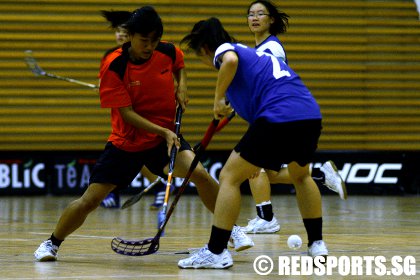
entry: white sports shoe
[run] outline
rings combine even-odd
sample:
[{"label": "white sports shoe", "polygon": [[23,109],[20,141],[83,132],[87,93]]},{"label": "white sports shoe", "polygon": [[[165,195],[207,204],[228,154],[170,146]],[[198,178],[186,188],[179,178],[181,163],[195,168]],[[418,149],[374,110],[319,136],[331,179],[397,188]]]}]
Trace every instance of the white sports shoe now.
[{"label": "white sports shoe", "polygon": [[274,233],[279,231],[280,229],[280,225],[275,217],[270,221],[267,221],[257,216],[257,217],[249,221],[247,226],[240,228],[246,233]]},{"label": "white sports shoe", "polygon": [[308,248],[308,256],[314,257],[319,256],[328,256],[328,250],[324,241],[320,240],[316,240],[318,241],[314,241],[312,245]]},{"label": "white sports shoe", "polygon": [[341,177],[336,166],[335,165],[333,161],[330,160],[326,162],[320,167],[320,169],[325,175],[325,181],[324,185],[330,189],[331,190],[339,194],[340,198],[344,200],[347,199],[347,193],[346,186],[344,181]]},{"label": "white sports shoe", "polygon": [[50,261],[56,261],[57,259],[57,255],[58,247],[52,244],[51,240],[47,240],[43,242],[42,242],[40,246],[38,248],[34,253],[34,255],[37,261],[43,262]]},{"label": "white sports shoe", "polygon": [[211,252],[206,245],[204,247],[193,253],[191,257],[185,259],[181,259],[178,263],[178,267],[183,268],[192,268],[196,269],[199,268],[203,268],[224,269],[233,266],[233,261],[231,255],[226,248],[222,253],[218,255]]},{"label": "white sports shoe", "polygon": [[237,252],[245,250],[250,248],[254,246],[254,243],[251,238],[246,235],[239,226],[235,225],[234,226],[228,244],[229,247],[233,247]]}]

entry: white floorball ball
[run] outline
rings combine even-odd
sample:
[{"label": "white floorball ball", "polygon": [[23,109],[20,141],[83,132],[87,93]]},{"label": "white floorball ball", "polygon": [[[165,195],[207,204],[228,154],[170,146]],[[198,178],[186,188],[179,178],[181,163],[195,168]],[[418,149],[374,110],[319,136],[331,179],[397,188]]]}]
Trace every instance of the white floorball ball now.
[{"label": "white floorball ball", "polygon": [[287,243],[288,247],[295,250],[299,249],[302,245],[302,239],[297,235],[292,235],[288,237]]}]

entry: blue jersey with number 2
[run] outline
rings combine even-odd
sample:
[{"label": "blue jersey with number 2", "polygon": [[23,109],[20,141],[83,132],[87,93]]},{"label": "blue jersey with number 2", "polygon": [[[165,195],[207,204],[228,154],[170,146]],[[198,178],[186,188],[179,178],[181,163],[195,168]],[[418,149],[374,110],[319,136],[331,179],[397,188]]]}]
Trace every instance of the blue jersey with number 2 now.
[{"label": "blue jersey with number 2", "polygon": [[214,59],[214,66],[219,70],[221,63],[219,59],[226,51],[234,51],[237,55],[239,59],[238,67],[235,76],[226,93],[226,97],[229,101],[233,109],[244,119],[251,124],[260,117],[272,123],[279,123],[303,120],[318,119],[322,118],[319,106],[310,92],[303,83],[298,75],[288,66],[284,62],[269,54],[260,52],[241,44],[224,43],[216,51]]}]

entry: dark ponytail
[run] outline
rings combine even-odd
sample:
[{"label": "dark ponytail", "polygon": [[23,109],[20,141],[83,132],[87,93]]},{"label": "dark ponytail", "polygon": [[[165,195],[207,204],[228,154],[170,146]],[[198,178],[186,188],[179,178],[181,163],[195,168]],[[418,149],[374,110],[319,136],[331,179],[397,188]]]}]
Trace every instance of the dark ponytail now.
[{"label": "dark ponytail", "polygon": [[181,40],[180,44],[186,44],[187,48],[199,53],[201,48],[205,46],[211,51],[214,52],[221,44],[226,43],[235,43],[236,41],[233,37],[229,35],[227,31],[224,29],[222,24],[219,19],[213,17],[206,20],[202,20],[196,23],[193,28],[192,31]]}]

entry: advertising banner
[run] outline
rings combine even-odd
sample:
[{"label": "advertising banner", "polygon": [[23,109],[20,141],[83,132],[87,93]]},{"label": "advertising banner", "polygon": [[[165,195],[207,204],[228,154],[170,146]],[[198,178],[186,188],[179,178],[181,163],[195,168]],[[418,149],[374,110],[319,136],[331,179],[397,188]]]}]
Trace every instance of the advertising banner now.
[{"label": "advertising banner", "polygon": [[[83,193],[89,183],[90,174],[100,151],[69,151],[20,152],[0,152],[0,195],[41,195],[45,194],[62,195],[73,195]],[[344,151],[335,151],[333,152],[318,152],[316,160],[312,166],[318,167],[327,160],[333,160],[346,183],[349,194],[399,195],[406,194],[420,194],[420,152],[392,152],[368,151],[364,152]],[[208,151],[201,161],[210,174],[217,180],[221,169],[229,155],[229,151]],[[150,183],[140,173],[123,192],[127,194],[137,193]],[[294,193],[294,188],[290,185],[272,185],[272,193]],[[177,186],[182,185],[182,179],[176,178],[173,183]],[[249,192],[249,187],[245,181],[242,189],[245,193]],[[195,192],[195,187],[191,183],[186,192]],[[329,190],[321,188],[321,192],[325,193]]]}]

